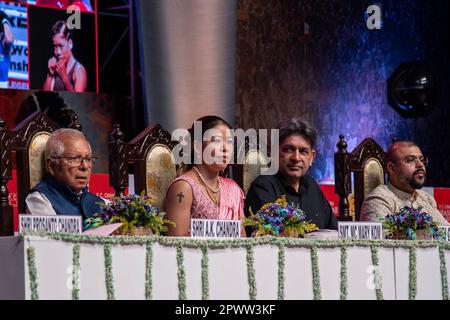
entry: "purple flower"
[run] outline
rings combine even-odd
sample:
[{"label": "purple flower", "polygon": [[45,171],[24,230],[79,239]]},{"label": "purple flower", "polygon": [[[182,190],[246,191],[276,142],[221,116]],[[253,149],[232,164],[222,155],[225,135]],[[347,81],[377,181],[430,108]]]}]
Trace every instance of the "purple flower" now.
[{"label": "purple flower", "polygon": [[406,221],[407,217],[407,216],[402,215],[398,215],[397,217],[396,215],[396,223],[398,224],[402,224]]},{"label": "purple flower", "polygon": [[417,224],[421,226],[423,225],[425,221],[423,217],[421,216],[420,216],[416,218]]},{"label": "purple flower", "polygon": [[397,213],[388,214],[385,218],[384,222],[384,226],[388,228],[391,233],[395,231],[401,230],[405,230],[406,236],[411,239],[415,239],[415,232],[417,229],[430,231],[437,227],[435,223],[433,223],[432,218],[429,214],[423,211],[423,208],[420,207],[416,209],[409,207],[403,207]]}]

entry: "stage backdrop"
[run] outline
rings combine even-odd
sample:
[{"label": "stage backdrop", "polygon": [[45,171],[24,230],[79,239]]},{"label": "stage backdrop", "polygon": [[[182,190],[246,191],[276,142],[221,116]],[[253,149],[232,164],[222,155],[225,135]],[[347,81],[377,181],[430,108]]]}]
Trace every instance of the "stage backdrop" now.
[{"label": "stage backdrop", "polygon": [[[369,30],[366,25],[366,9],[373,1],[322,0],[238,0],[237,71],[236,88],[237,92],[236,125],[245,128],[274,128],[280,120],[298,116],[310,121],[319,131],[318,156],[310,172],[321,182],[332,182],[334,178],[333,158],[339,133],[344,133],[351,151],[364,137],[372,137],[386,150],[393,136],[402,139],[412,139],[418,142],[424,153],[431,158],[428,173],[428,185],[436,187],[450,187],[450,130],[448,124],[450,120],[449,98],[450,52],[448,39],[450,35],[448,17],[450,13],[450,3],[444,0],[420,0],[376,1],[382,8],[382,30]],[[437,70],[440,102],[427,117],[405,120],[387,104],[387,80],[400,63],[409,60],[426,60]]]}]

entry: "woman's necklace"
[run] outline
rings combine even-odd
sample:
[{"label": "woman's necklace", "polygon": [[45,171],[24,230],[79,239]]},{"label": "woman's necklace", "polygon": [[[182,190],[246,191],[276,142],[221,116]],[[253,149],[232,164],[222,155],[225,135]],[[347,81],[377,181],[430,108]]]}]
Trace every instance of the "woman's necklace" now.
[{"label": "woman's necklace", "polygon": [[203,178],[198,170],[194,167],[192,168],[196,170],[193,170],[198,179],[203,186],[204,186],[207,193],[209,197],[215,205],[219,206],[220,198],[220,194],[218,193],[220,190],[220,180],[218,184],[217,191],[215,192],[209,187]]},{"label": "woman's necklace", "polygon": [[220,190],[220,184],[218,179],[218,182],[217,187],[215,188],[210,187],[206,182],[204,178],[200,172],[196,167],[191,168],[193,169],[197,176],[204,186],[208,189],[213,193],[218,193]]}]

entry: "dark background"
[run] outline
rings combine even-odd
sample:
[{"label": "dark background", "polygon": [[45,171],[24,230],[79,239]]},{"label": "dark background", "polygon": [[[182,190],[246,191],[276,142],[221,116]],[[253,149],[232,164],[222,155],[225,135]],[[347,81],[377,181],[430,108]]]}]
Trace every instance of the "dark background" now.
[{"label": "dark background", "polygon": [[[333,158],[339,133],[344,133],[350,150],[367,137],[372,137],[386,150],[392,138],[415,140],[430,159],[427,186],[450,187],[450,79],[449,18],[450,12],[450,2],[445,0],[406,0],[384,1],[340,0],[238,0],[236,99],[236,126],[246,128],[273,128],[283,119],[300,116],[312,123],[318,130],[318,155],[310,172],[319,182],[334,182],[334,167]],[[436,71],[439,99],[429,115],[413,119],[405,119],[388,105],[387,94],[387,80],[402,61],[421,60],[428,62]],[[369,30],[366,26],[365,12],[368,6],[376,3],[382,6],[383,25],[381,30]]]}]

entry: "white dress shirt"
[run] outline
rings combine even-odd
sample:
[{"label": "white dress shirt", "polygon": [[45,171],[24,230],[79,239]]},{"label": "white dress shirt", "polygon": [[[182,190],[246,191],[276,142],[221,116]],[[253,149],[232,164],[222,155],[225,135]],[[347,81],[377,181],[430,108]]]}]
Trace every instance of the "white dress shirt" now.
[{"label": "white dress shirt", "polygon": [[438,225],[450,225],[449,223],[438,210],[436,202],[433,196],[422,190],[416,190],[414,194],[410,194],[396,188],[392,184],[388,183],[387,185],[381,185],[374,189],[364,200],[362,207],[360,221],[376,221],[378,222],[388,214],[391,214],[397,212],[402,208],[406,206],[416,208],[420,207],[432,217],[434,222]]},{"label": "white dress shirt", "polygon": [[26,204],[26,209],[27,213],[34,215],[57,215],[50,202],[46,196],[42,193],[38,191],[35,191],[27,196],[25,200]]}]

